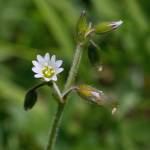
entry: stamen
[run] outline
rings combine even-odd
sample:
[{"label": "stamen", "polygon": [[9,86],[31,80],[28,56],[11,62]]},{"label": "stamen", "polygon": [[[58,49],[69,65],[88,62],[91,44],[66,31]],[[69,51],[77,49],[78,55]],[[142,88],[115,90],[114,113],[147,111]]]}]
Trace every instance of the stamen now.
[{"label": "stamen", "polygon": [[54,75],[55,71],[52,67],[45,66],[43,70],[42,71],[42,72],[44,76],[44,77],[49,78],[50,78]]}]

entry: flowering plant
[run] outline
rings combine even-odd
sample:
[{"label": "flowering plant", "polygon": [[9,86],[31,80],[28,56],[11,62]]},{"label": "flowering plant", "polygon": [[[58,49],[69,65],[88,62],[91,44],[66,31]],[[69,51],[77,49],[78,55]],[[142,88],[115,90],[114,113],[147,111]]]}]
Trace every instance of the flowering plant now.
[{"label": "flowering plant", "polygon": [[[106,96],[103,92],[88,85],[75,85],[75,78],[79,67],[83,52],[85,50],[88,48],[88,54],[90,62],[100,71],[102,70],[100,55],[99,54],[100,50],[93,40],[93,35],[96,34],[102,35],[101,34],[107,33],[116,29],[123,23],[122,21],[110,22],[103,22],[93,26],[91,22],[90,23],[87,21],[87,17],[85,11],[83,11],[79,19],[77,24],[76,39],[76,47],[74,56],[71,68],[69,72],[68,76],[63,92],[61,92],[57,84],[56,83],[58,74],[62,72],[64,70],[61,66],[63,62],[62,60],[56,60],[56,56],[52,54],[51,58],[49,53],[46,53],[45,56],[37,55],[37,60],[32,60],[33,66],[32,70],[35,74],[34,77],[39,78],[43,80],[43,82],[38,85],[35,86],[28,91],[25,97],[24,106],[25,110],[31,109],[35,104],[37,100],[37,94],[36,89],[40,87],[45,85],[52,86],[55,91],[58,104],[58,108],[55,116],[49,137],[48,143],[46,149],[47,150],[52,150],[54,146],[56,140],[56,136],[58,132],[64,108],[65,108],[67,100],[67,97],[70,92],[75,91],[78,95],[87,100],[98,105],[100,105],[111,109],[113,115],[116,110],[117,104],[113,99],[112,99]],[[91,48],[92,45],[92,50]]]}]

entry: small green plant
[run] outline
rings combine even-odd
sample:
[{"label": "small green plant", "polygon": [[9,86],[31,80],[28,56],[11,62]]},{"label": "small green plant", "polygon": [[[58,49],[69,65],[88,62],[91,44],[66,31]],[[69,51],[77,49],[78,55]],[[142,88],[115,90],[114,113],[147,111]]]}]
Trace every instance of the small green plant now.
[{"label": "small green plant", "polygon": [[[56,56],[54,54],[51,58],[48,52],[47,54],[46,52],[45,56],[37,55],[37,60],[32,61],[33,65],[32,71],[35,73],[34,77],[39,78],[43,80],[39,85],[35,86],[28,91],[25,97],[24,106],[25,110],[29,110],[30,109],[34,106],[37,101],[37,94],[36,89],[42,86],[47,85],[53,88],[55,92],[55,96],[53,97],[57,100],[58,106],[58,107],[53,123],[46,148],[46,150],[53,150],[56,139],[56,136],[59,130],[61,120],[63,112],[67,102],[67,97],[70,92],[75,91],[78,95],[87,100],[98,105],[100,105],[111,109],[112,113],[112,114],[116,111],[117,103],[117,102],[110,98],[106,96],[103,92],[88,85],[76,85],[75,83],[75,79],[78,72],[78,70],[82,56],[83,52],[87,50],[90,62],[100,71],[102,70],[101,61],[99,53],[99,48],[95,43],[93,40],[93,35],[97,34],[101,35],[112,31],[118,28],[122,23],[122,21],[110,22],[104,22],[100,23],[97,25],[92,25],[92,23],[87,21],[86,11],[83,11],[78,21],[76,31],[76,45],[75,52],[71,68],[70,69],[67,80],[65,84],[63,92],[62,90],[61,92],[56,82],[58,74],[62,72],[64,70],[61,66],[63,62],[62,60],[56,60]],[[92,48],[87,48],[91,46],[92,44]]]}]

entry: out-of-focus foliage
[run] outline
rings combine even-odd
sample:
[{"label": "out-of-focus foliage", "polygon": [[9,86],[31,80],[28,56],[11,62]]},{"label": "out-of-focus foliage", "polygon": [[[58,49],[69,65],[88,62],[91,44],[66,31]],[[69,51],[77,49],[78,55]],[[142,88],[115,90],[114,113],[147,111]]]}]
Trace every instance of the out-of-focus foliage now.
[{"label": "out-of-focus foliage", "polygon": [[87,10],[89,17],[95,24],[101,21],[112,21],[121,19],[125,22],[120,29],[112,33],[95,38],[95,42],[101,47],[103,63],[103,71],[99,73],[93,69],[88,60],[87,54],[85,52],[80,68],[77,80],[78,83],[85,83],[104,91],[119,100],[119,109],[117,114],[113,116],[103,108],[85,102],[75,94],[70,95],[69,102],[65,110],[62,125],[56,146],[56,150],[137,150],[146,150],[150,149],[150,96],[149,92],[150,86],[150,65],[149,61],[150,55],[150,15],[149,11],[150,7],[150,0],[69,0],[0,0],[0,150],[42,150],[47,141],[48,129],[50,125],[56,108],[56,104],[51,97],[51,90],[45,87],[39,90],[39,95],[37,105],[30,111],[26,113],[23,109],[23,102],[25,94],[29,87],[38,82],[33,76],[31,69],[31,61],[35,58],[36,54],[42,54],[47,51],[52,54],[56,54],[59,58],[64,60],[64,74],[59,76],[59,85],[63,87],[71,63],[75,41],[75,26],[80,13],[83,9]]}]

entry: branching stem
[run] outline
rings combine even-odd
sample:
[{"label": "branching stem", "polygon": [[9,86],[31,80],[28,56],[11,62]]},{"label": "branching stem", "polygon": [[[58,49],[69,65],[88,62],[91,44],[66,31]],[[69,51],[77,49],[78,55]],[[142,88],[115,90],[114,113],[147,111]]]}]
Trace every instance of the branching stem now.
[{"label": "branching stem", "polygon": [[[64,101],[62,98],[64,94],[61,94],[61,93],[58,87],[55,82],[53,82],[53,86],[57,94],[60,101],[59,102],[56,114],[54,118],[54,119],[51,130],[49,137],[48,143],[46,149],[47,150],[53,150],[54,145],[56,140],[57,134],[59,130],[60,126],[59,126],[61,121],[62,115],[66,104],[66,100]],[[78,71],[79,66],[83,51],[83,46],[80,42],[80,44],[77,44],[77,45],[74,56],[71,68],[69,72],[69,73],[64,89],[64,93],[70,89],[75,80],[76,75]],[[61,101],[63,100],[63,102]]]}]

